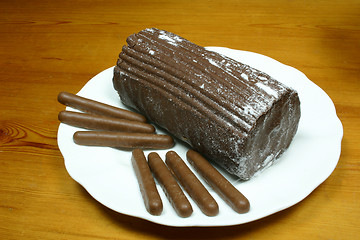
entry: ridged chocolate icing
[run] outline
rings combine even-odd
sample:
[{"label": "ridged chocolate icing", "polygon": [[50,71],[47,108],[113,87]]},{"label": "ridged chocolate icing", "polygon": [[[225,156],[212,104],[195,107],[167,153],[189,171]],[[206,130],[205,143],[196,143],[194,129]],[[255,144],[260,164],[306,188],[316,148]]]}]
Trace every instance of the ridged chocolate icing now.
[{"label": "ridged chocolate icing", "polygon": [[123,46],[114,70],[113,86],[118,92],[123,103],[143,114],[151,121],[166,129],[175,136],[187,143],[195,150],[203,154],[206,158],[219,164],[229,172],[244,180],[249,179],[256,173],[282,154],[289,146],[297,130],[300,117],[300,103],[297,92],[274,79],[265,73],[220,54],[208,50],[172,33],[162,30],[151,28],[132,35],[127,38],[127,45]]}]

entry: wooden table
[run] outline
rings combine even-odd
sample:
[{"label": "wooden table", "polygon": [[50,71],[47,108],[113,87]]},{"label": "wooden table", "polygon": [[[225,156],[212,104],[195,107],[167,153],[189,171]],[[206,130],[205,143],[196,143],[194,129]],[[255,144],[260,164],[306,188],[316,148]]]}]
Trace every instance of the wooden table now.
[{"label": "wooden table", "polygon": [[[360,2],[356,0],[316,1],[261,0],[253,1],[157,1],[152,3],[145,1],[79,1],[40,1],[4,0],[0,3],[0,105],[0,239],[7,239],[229,239],[357,239],[360,234],[360,133]],[[340,160],[331,176],[303,201],[290,208],[260,220],[243,225],[215,228],[184,228],[166,227],[117,213],[99,204],[77,183],[67,174],[62,156],[57,146],[58,112],[65,108],[56,101],[59,91],[78,92],[91,77],[114,64],[127,36],[146,27],[155,27],[174,32],[200,45],[207,46],[221,46],[261,53],[302,71],[331,97],[344,127],[344,135]]]}]

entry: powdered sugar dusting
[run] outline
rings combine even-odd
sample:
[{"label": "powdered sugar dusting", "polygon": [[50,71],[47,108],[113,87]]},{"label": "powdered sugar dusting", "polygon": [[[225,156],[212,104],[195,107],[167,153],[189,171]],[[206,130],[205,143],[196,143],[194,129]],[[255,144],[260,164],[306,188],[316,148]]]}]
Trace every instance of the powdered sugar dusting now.
[{"label": "powdered sugar dusting", "polygon": [[249,79],[247,74],[243,73],[242,72],[240,76],[245,80],[248,80]]},{"label": "powdered sugar dusting", "polygon": [[261,80],[267,80],[267,78],[263,76],[259,76],[257,77]]},{"label": "powdered sugar dusting", "polygon": [[159,31],[160,34],[159,34],[158,38],[166,41],[170,44],[176,46],[178,45],[178,42],[182,42],[183,41],[179,36],[173,35],[175,36],[170,36],[167,32],[163,31]]},{"label": "powdered sugar dusting", "polygon": [[278,94],[275,90],[261,82],[257,82],[255,85],[260,88],[268,94],[276,98],[278,98]]},{"label": "powdered sugar dusting", "polygon": [[218,63],[213,60],[213,59],[210,58],[206,59],[210,62],[209,63],[215,66],[219,67]]},{"label": "powdered sugar dusting", "polygon": [[[231,107],[227,110],[229,115],[232,115],[233,121],[240,124],[245,129],[251,129],[251,125],[255,123],[258,118],[262,114],[268,110],[268,109],[278,97],[279,95],[277,91],[281,91],[281,88],[273,89],[265,83],[272,83],[273,81],[270,76],[262,76],[260,71],[257,70],[228,58],[228,62],[224,59],[220,60],[213,54],[206,54],[204,57],[211,65],[224,71],[221,77],[225,82],[216,82],[217,88],[215,94],[219,94],[227,99],[234,99],[234,101],[229,103]],[[219,73],[210,68],[206,70],[211,73]],[[259,81],[261,77],[262,80],[261,85],[256,85]],[[211,95],[214,94],[209,87],[208,91]],[[213,82],[209,82],[209,86],[215,85]],[[237,105],[240,101],[242,106]],[[231,80],[235,78],[238,82]],[[237,120],[242,118],[242,121]],[[225,83],[229,80],[229,83]],[[259,90],[260,87],[263,90]]]},{"label": "powdered sugar dusting", "polygon": [[254,115],[255,113],[254,114],[254,109],[248,106],[245,106],[243,110],[244,114],[250,115]]}]

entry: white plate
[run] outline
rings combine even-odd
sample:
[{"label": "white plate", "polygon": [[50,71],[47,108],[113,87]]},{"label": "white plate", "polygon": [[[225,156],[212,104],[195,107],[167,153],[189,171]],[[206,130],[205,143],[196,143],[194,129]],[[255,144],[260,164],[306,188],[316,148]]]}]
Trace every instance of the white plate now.
[{"label": "white plate", "polygon": [[[336,114],[335,108],[333,103],[326,93],[313,83],[301,72],[263,55],[250,52],[217,47],[209,47],[208,49],[221,53],[265,72],[287,85],[297,90],[301,101],[301,117],[298,131],[290,147],[274,165],[265,170],[257,176],[246,182],[241,182],[226,175],[231,182],[248,198],[251,204],[251,210],[245,214],[237,214],[229,207],[210,188],[209,190],[218,203],[221,212],[216,217],[208,217],[201,212],[194,202],[190,198],[194,211],[191,217],[185,218],[178,217],[169,203],[160,187],[159,191],[163,200],[164,210],[160,216],[152,216],[146,210],[142,201],[137,182],[130,162],[131,152],[102,147],[90,147],[76,145],[72,139],[73,133],[78,129],[61,123],[58,130],[58,145],[64,157],[66,168],[71,177],[85,188],[97,201],[119,213],[141,218],[160,224],[172,226],[222,226],[242,224],[262,218],[287,208],[299,202],[306,197],[330,175],[336,166],[339,159],[343,132],[342,125]],[[92,78],[81,90],[78,95],[123,108],[127,108],[121,103],[112,83],[113,68],[109,68]],[[186,147],[177,142],[173,149],[185,160]],[[168,150],[156,151],[163,157]],[[146,151],[146,155],[150,152]]]}]

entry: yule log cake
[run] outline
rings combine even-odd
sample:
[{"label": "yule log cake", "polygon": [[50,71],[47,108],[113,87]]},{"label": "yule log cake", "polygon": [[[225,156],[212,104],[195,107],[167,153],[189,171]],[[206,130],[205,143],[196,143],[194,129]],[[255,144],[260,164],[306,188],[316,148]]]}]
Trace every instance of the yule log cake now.
[{"label": "yule log cake", "polygon": [[217,53],[208,50],[172,33],[154,28],[150,28],[129,36],[127,40],[127,45],[123,46],[114,70],[113,84],[124,104],[135,109],[146,116],[149,120],[164,128],[176,137],[187,143],[209,160],[221,166],[231,174],[235,175],[244,180],[250,179],[254,174],[273,162],[277,158],[288,148],[297,130],[300,117],[300,103],[297,92],[274,79],[267,74],[249,66]]}]

